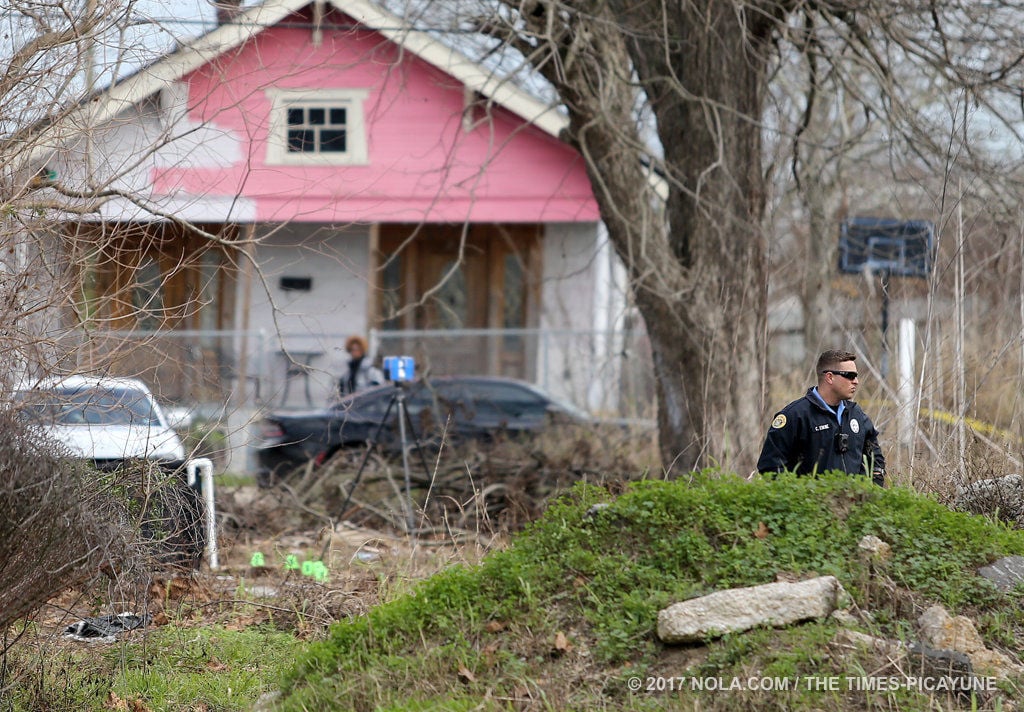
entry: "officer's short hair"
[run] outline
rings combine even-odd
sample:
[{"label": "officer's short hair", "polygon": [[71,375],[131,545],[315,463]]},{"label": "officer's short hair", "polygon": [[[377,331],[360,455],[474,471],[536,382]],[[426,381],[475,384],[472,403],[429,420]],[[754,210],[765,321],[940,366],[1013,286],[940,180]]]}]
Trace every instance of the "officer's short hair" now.
[{"label": "officer's short hair", "polygon": [[841,363],[847,361],[856,361],[857,355],[848,351],[836,350],[826,350],[818,358],[815,371],[819,375],[825,371],[836,368]]}]

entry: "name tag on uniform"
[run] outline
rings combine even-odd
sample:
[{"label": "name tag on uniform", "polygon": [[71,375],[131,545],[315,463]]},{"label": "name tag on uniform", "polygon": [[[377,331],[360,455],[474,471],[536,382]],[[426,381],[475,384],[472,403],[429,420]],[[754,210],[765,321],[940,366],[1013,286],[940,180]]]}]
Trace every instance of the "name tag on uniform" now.
[{"label": "name tag on uniform", "polygon": [[815,426],[814,431],[816,432],[830,429],[830,425],[828,424],[823,424],[821,425]]}]

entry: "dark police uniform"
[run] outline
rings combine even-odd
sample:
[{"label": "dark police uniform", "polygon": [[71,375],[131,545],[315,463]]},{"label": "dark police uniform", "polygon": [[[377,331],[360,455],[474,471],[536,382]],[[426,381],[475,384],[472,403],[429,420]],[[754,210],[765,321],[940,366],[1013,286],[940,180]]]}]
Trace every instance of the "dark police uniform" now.
[{"label": "dark police uniform", "polygon": [[882,485],[884,481],[884,459],[878,441],[878,432],[864,411],[854,401],[845,401],[841,424],[837,419],[836,413],[827,407],[811,387],[803,397],[789,404],[775,415],[765,440],[757,467],[760,473],[790,471],[802,474],[838,470],[851,474],[870,474],[875,484]]}]

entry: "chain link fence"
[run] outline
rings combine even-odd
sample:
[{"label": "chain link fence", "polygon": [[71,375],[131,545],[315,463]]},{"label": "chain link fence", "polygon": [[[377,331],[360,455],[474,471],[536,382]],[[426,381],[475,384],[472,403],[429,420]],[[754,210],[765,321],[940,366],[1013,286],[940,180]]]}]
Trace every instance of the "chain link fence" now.
[{"label": "chain link fence", "polygon": [[[337,383],[348,367],[343,347],[347,334],[222,330],[170,330],[155,332],[126,331],[74,332],[49,343],[50,353],[33,360],[59,372],[87,372],[143,378],[162,402],[212,414],[237,410],[298,409],[322,407],[337,395]],[[372,331],[369,335],[371,357],[378,361],[392,355],[414,356],[418,375],[489,375],[513,377],[533,383],[552,395],[593,413],[623,417],[651,418],[654,412],[654,387],[649,347],[642,331],[611,332],[572,330],[516,329]]]},{"label": "chain link fence", "polygon": [[[32,345],[32,351],[20,354],[12,371],[18,379],[75,372],[141,378],[165,406],[178,407],[191,416],[186,445],[193,453],[214,459],[219,469],[252,470],[260,415],[269,410],[321,409],[337,397],[338,383],[347,370],[346,334],[220,330],[169,330],[165,331],[73,331]],[[614,332],[522,329],[514,330],[408,331],[375,331],[368,334],[373,360],[396,355],[415,357],[419,376],[458,375],[492,375],[518,378],[537,385],[555,397],[599,416],[649,420],[655,417],[654,383],[649,349],[643,332]]]}]

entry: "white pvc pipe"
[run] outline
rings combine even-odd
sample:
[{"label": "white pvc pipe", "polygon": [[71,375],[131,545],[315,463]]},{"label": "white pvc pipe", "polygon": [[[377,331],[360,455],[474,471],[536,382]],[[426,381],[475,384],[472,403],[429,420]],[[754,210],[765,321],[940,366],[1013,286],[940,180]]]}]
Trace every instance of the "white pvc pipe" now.
[{"label": "white pvc pipe", "polygon": [[900,443],[906,446],[912,446],[914,441],[915,405],[914,383],[915,345],[916,347],[915,324],[911,318],[900,319],[899,328],[898,353],[898,381],[897,388],[899,404],[898,409],[898,438]]},{"label": "white pvc pipe", "polygon": [[193,458],[186,462],[187,481],[190,487],[194,487],[197,476],[197,469],[202,480],[202,487],[205,504],[206,552],[211,570],[215,570],[219,567],[217,542],[213,477],[213,462],[208,458]]}]

